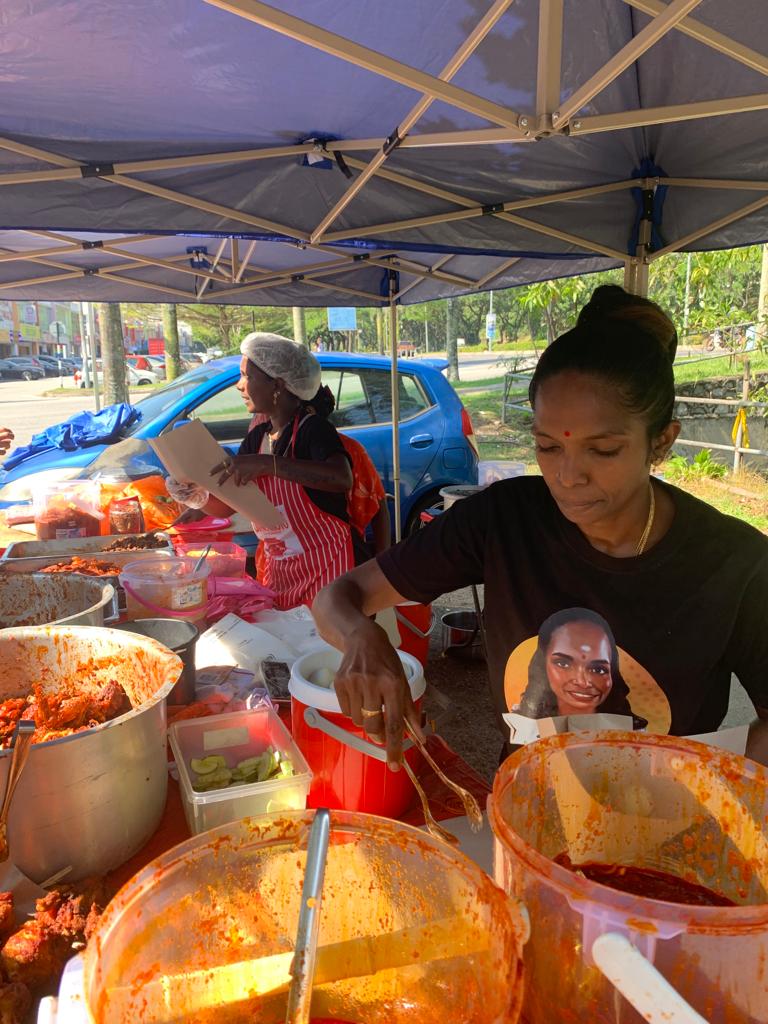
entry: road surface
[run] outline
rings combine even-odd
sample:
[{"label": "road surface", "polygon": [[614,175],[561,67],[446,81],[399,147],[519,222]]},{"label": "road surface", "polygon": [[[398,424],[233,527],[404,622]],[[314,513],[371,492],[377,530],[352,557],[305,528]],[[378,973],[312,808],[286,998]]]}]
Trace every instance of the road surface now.
[{"label": "road surface", "polygon": [[[34,434],[63,421],[83,410],[95,411],[95,401],[91,394],[80,396],[68,394],[59,398],[43,397],[45,392],[52,393],[58,387],[58,377],[32,381],[0,381],[0,426],[11,428],[15,436],[15,445],[26,445]],[[135,400],[147,392],[143,391],[131,392],[131,397]]]}]

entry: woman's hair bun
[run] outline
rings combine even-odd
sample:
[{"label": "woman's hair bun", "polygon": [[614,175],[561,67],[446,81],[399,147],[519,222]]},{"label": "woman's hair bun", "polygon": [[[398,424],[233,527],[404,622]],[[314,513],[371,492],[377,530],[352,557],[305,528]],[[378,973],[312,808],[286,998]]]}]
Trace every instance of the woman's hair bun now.
[{"label": "woman's hair bun", "polygon": [[670,362],[674,362],[678,343],[677,331],[673,323],[666,313],[655,303],[643,297],[626,292],[621,286],[607,284],[596,288],[589,301],[580,312],[577,323],[581,327],[587,327],[619,321],[630,322],[644,333],[657,341],[668,356]]}]

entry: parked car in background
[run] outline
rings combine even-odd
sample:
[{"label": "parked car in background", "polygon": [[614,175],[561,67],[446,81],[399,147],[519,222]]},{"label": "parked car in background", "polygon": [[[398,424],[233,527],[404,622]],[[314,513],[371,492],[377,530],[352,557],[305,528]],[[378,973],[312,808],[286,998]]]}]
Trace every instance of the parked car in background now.
[{"label": "parked car in background", "polygon": [[[43,452],[9,471],[0,493],[0,506],[28,499],[32,477],[43,477],[48,483],[98,473],[100,457],[113,469],[119,465],[131,476],[131,467],[136,465],[135,475],[146,475],[148,466],[161,466],[149,446],[136,446],[136,441],[157,437],[190,420],[200,419],[226,451],[234,454],[250,428],[251,418],[236,387],[239,378],[240,355],[208,362],[169,383],[137,403],[140,418],[126,430],[122,441],[71,452]],[[458,396],[441,371],[447,367],[446,360],[424,359],[400,364],[398,386],[400,409],[401,509],[403,531],[412,531],[420,527],[420,513],[438,502],[442,486],[477,483],[477,450],[471,421]],[[335,396],[336,408],[330,419],[336,427],[364,444],[389,495],[393,494],[392,463],[392,414],[390,362],[386,357],[347,353],[321,353],[322,379]],[[122,463],[119,445],[125,445]]]},{"label": "parked car in background", "polygon": [[[17,367],[21,372],[17,375],[17,379],[24,379],[26,380],[37,379],[41,376],[45,376],[45,370],[42,363],[35,357],[27,356],[14,356],[8,357],[3,361],[11,367]],[[26,373],[30,374],[28,377]]]},{"label": "parked car in background", "polygon": [[44,378],[45,372],[41,365],[36,365],[31,362],[17,361],[10,358],[0,360],[0,379],[4,380],[17,379],[30,380]]},{"label": "parked car in background", "polygon": [[154,356],[142,354],[134,354],[126,357],[127,364],[139,372],[144,371],[150,371],[156,374],[159,379],[166,379],[166,370],[164,357]]},{"label": "parked car in background", "polygon": [[73,373],[77,367],[69,358],[42,354],[36,357],[42,365],[46,376],[65,376]]},{"label": "parked car in background", "polygon": [[[127,381],[129,387],[143,386],[160,382],[160,377],[152,370],[137,370],[131,364],[127,364]],[[77,369],[72,376],[76,387],[85,388],[85,383],[84,374],[82,369]],[[101,387],[103,384],[103,373],[101,361],[99,361],[97,382]]]}]

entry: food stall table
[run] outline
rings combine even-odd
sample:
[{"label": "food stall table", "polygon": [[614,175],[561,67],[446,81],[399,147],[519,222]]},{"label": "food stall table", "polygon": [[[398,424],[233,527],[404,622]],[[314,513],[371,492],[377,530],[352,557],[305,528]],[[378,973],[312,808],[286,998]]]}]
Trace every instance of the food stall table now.
[{"label": "food stall table", "polygon": [[[190,834],[184,814],[178,783],[172,777],[169,781],[167,802],[162,820],[157,830],[140,851],[108,876],[110,888],[117,889],[155,858],[174,846],[189,838]],[[447,775],[470,791],[484,807],[491,788],[470,766],[437,735],[429,735],[427,741],[428,751]],[[443,784],[435,773],[428,769],[419,778],[427,794],[433,815],[438,820],[463,819],[464,810],[459,798]],[[415,794],[415,805],[400,817],[403,822],[419,827],[424,825],[424,819]],[[490,836],[489,827],[486,822],[484,833]]]}]

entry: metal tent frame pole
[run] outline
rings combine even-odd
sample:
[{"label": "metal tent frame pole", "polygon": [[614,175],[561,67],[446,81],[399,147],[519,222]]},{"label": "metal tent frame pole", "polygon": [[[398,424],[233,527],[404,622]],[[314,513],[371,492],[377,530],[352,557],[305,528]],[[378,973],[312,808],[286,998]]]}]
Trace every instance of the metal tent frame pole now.
[{"label": "metal tent frame pole", "polygon": [[399,409],[399,381],[397,336],[398,330],[397,286],[397,272],[389,269],[389,331],[391,346],[391,384],[392,426],[392,480],[394,500],[395,541],[399,542],[402,538],[401,509],[400,466]]}]

